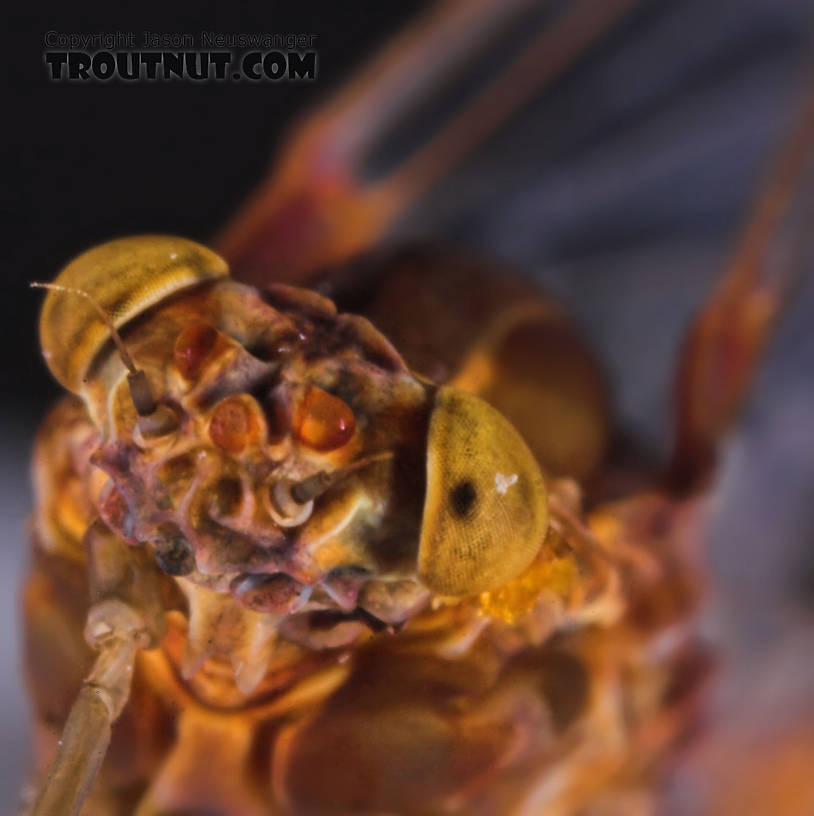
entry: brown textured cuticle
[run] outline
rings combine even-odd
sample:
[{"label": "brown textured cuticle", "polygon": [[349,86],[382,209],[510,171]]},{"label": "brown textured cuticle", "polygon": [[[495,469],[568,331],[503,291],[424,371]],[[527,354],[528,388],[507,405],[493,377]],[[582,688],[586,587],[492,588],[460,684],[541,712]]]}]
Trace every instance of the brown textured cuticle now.
[{"label": "brown textured cuticle", "polygon": [[256,611],[283,614],[290,612],[297,603],[303,588],[301,584],[289,576],[283,573],[273,574],[252,574],[242,575],[233,580],[230,586],[230,590],[239,603]]},{"label": "brown textured cuticle", "polygon": [[195,569],[195,559],[188,541],[176,525],[170,523],[166,523],[159,526],[154,543],[157,563],[164,572],[170,575],[178,576],[187,575]]}]

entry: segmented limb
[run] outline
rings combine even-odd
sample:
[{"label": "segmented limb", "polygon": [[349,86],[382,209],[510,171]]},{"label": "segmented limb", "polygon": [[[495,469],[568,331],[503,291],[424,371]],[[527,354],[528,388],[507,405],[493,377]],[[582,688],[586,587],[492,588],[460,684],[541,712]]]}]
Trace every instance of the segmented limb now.
[{"label": "segmented limb", "polygon": [[121,713],[128,699],[136,655],[140,650],[155,644],[163,633],[164,622],[156,583],[143,552],[131,549],[97,521],[85,535],[91,593],[96,601],[89,611],[84,638],[99,654],[74,703],[64,727],[57,754],[44,785],[31,811],[32,816],[65,816],[78,813],[100,768],[110,742],[112,726]]},{"label": "segmented limb", "polygon": [[92,608],[91,617],[107,634],[98,644],[100,653],[72,708],[64,728],[58,752],[47,781],[32,811],[33,816],[64,816],[78,813],[105,756],[110,740],[112,726],[127,701],[136,653],[149,644],[149,635],[140,616],[124,604],[113,607],[108,603],[107,608],[100,606]]},{"label": "segmented limb", "polygon": [[[293,132],[274,172],[216,238],[214,245],[229,262],[234,277],[256,285],[267,281],[300,282],[315,268],[337,264],[374,243],[400,215],[459,161],[494,133],[507,119],[571,65],[639,0],[580,0],[544,22],[542,29],[492,77],[480,77],[483,54],[513,25],[527,21],[529,11],[539,10],[539,3],[528,0],[457,0],[434,6],[372,60],[331,102],[315,111]],[[452,79],[464,77],[478,85],[470,93],[460,94],[457,107],[438,121],[421,120],[425,130],[409,155],[369,179],[370,158],[386,154],[405,121],[410,121]]]},{"label": "segmented limb", "polygon": [[690,327],[678,373],[677,383],[678,413],[675,443],[670,470],[671,481],[680,488],[694,487],[713,468],[718,441],[734,418],[748,389],[760,358],[791,289],[810,253],[809,236],[810,199],[814,177],[814,100],[807,85],[804,106],[787,141],[781,150],[733,255],[729,269]]}]

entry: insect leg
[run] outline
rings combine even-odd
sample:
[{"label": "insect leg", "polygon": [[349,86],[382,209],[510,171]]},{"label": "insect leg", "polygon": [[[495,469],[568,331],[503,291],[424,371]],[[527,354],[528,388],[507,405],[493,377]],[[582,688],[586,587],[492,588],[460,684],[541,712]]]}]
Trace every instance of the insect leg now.
[{"label": "insect leg", "polygon": [[812,247],[805,244],[809,228],[804,215],[810,213],[814,174],[814,107],[809,86],[805,104],[788,139],[778,157],[736,248],[727,272],[693,322],[688,333],[677,376],[678,417],[670,473],[671,481],[679,487],[691,487],[705,476],[714,464],[717,443],[736,415],[775,324]]},{"label": "insect leg", "polygon": [[78,813],[100,768],[110,741],[112,725],[120,715],[128,699],[136,654],[141,650],[155,644],[163,633],[164,623],[157,582],[153,578],[155,570],[140,550],[130,548],[110,532],[101,521],[96,521],[85,534],[91,592],[94,602],[89,612],[85,630],[85,639],[99,654],[70,711],[52,768],[31,812],[33,816],[61,816]]}]

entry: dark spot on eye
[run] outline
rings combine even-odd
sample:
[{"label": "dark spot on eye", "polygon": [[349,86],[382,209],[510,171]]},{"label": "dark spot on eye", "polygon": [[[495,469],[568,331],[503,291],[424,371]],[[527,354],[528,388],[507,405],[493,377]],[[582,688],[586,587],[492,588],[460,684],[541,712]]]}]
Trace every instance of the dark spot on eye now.
[{"label": "dark spot on eye", "polygon": [[474,506],[478,495],[472,482],[467,479],[458,483],[450,492],[450,499],[453,512],[459,517],[463,518],[468,515]]}]

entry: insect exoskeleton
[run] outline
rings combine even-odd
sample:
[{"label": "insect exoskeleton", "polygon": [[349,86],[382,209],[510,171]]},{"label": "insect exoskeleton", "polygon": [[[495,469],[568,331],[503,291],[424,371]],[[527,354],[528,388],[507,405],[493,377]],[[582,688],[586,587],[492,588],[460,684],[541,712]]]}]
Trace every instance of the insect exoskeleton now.
[{"label": "insect exoskeleton", "polygon": [[[548,521],[546,490],[538,461],[510,422],[483,399],[452,386],[435,384],[412,372],[387,339],[365,317],[338,313],[334,304],[314,291],[273,284],[258,289],[230,279],[226,263],[209,249],[180,238],[151,236],[113,241],[78,256],[52,283],[40,318],[43,351],[54,376],[73,393],[74,422],[58,436],[43,435],[36,461],[70,461],[69,475],[44,468],[38,481],[38,539],[45,550],[86,562],[91,602],[86,630],[100,666],[130,667],[103,675],[118,704],[102,712],[101,727],[83,731],[97,696],[97,673],[82,687],[44,803],[64,800],[60,768],[70,767],[89,739],[105,745],[107,724],[123,711],[136,653],[148,648],[157,678],[179,678],[193,696],[213,709],[261,701],[311,661],[329,660],[335,649],[356,649],[388,629],[395,639],[408,620],[441,628],[444,613],[465,615],[467,632],[478,633],[486,620],[529,612],[528,595],[545,591],[538,564],[550,558],[545,546]],[[32,637],[32,651],[47,665],[55,645],[48,632]],[[524,590],[496,600],[487,609],[482,596],[522,582]],[[189,702],[172,683],[160,693],[177,696],[181,719]]]},{"label": "insect exoskeleton", "polygon": [[500,413],[478,397],[452,387],[440,387],[437,392],[430,421],[427,454],[427,482],[419,551],[419,574],[422,581],[436,593],[444,595],[468,595],[502,586],[525,569],[538,552],[548,524],[546,492],[540,468],[519,433]]},{"label": "insect exoskeleton", "polygon": [[[522,572],[539,552],[548,524],[546,492],[539,465],[518,432],[502,415],[479,397],[449,386],[435,386],[414,375],[384,337],[366,319],[337,313],[332,303],[314,292],[272,284],[263,291],[229,280],[226,263],[209,249],[179,237],[147,236],[115,240],[81,254],[60,273],[42,309],[41,334],[45,359],[58,380],[83,398],[102,435],[91,461],[110,479],[103,488],[89,487],[100,516],[116,534],[133,544],[150,542],[161,570],[212,591],[230,593],[243,609],[299,618],[287,634],[313,645],[302,633],[306,614],[327,608],[351,614],[357,605],[394,623],[416,613],[416,598],[473,595],[502,586]],[[286,585],[286,603],[281,604],[276,587]],[[405,580],[423,590],[405,592]],[[128,368],[129,397],[122,378]]]},{"label": "insect exoskeleton", "polygon": [[181,291],[204,281],[226,276],[229,272],[225,261],[206,247],[189,240],[172,236],[148,235],[112,240],[84,252],[63,268],[54,283],[63,288],[85,292],[89,299],[81,300],[69,291],[49,290],[42,309],[40,323],[40,341],[44,357],[55,378],[71,392],[77,393],[97,353],[110,339],[110,330],[92,303],[98,304],[118,329],[156,304]]}]

